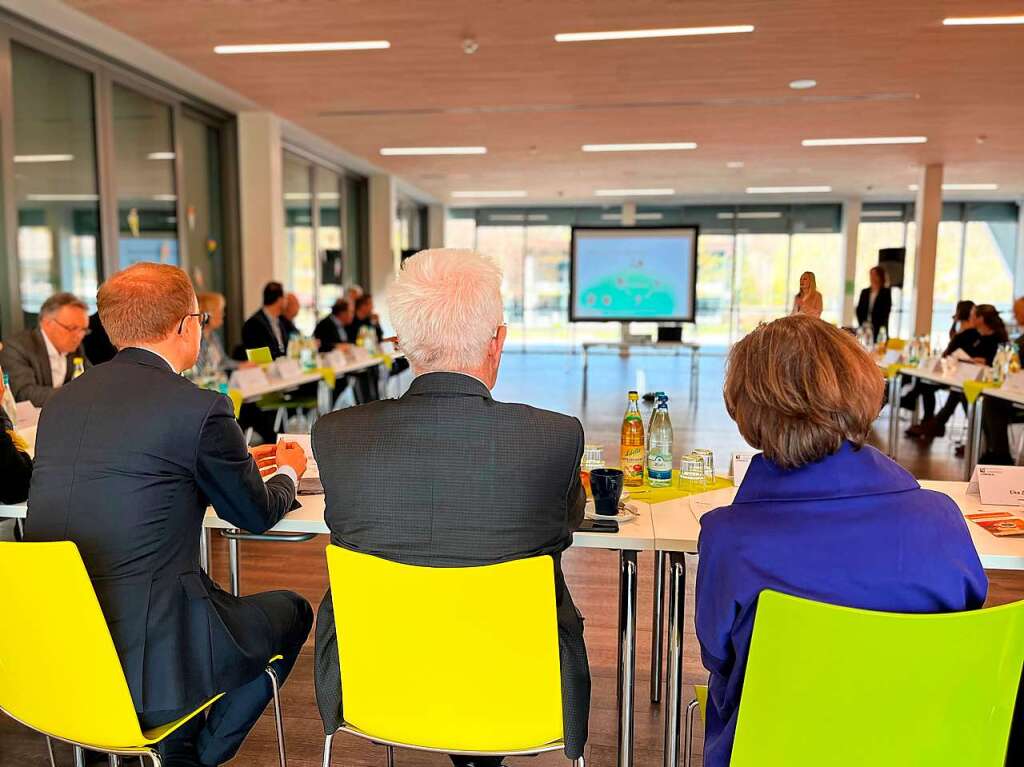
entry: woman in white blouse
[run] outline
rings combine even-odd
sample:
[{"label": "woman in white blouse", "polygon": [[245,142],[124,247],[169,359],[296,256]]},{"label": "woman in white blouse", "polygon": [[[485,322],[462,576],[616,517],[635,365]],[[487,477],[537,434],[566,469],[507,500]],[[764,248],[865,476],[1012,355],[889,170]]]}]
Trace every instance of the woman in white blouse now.
[{"label": "woman in white blouse", "polygon": [[800,289],[795,298],[791,315],[802,314],[820,318],[823,306],[823,298],[816,288],[816,280],[813,272],[807,271],[801,275],[799,285]]}]

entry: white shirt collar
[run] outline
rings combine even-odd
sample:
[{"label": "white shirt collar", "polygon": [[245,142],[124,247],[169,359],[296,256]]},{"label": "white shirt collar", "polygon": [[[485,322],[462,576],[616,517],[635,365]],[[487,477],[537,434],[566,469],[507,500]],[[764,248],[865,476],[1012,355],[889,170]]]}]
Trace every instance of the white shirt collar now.
[{"label": "white shirt collar", "polygon": [[163,355],[154,349],[149,347],[140,345],[132,348],[142,349],[157,356],[166,363],[169,369],[176,374],[180,374],[181,371],[178,371],[172,363]]},{"label": "white shirt collar", "polygon": [[429,371],[418,374],[414,377],[418,378],[429,375],[440,373],[460,375],[471,378],[477,381],[490,390],[490,387],[481,379],[471,374],[461,371],[438,370],[436,371]]}]

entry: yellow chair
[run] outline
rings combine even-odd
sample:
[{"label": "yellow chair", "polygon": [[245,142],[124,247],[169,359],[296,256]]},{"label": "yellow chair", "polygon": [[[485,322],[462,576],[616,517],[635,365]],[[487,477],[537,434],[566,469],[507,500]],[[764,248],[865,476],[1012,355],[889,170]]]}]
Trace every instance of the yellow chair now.
[{"label": "yellow chair", "polygon": [[[394,764],[394,747],[473,756],[496,755],[531,755],[563,748],[561,686],[552,558],[545,556],[480,567],[421,567],[396,563],[331,545],[326,548],[338,637],[344,720],[339,730],[386,746],[389,767]],[[326,737],[323,764],[329,767],[334,732]]]},{"label": "yellow chair", "polygon": [[693,726],[695,713],[699,713],[702,724],[705,720],[705,715],[708,693],[708,687],[704,685],[694,685],[695,698],[689,704],[686,709],[684,739],[684,767],[690,767],[692,760]]},{"label": "yellow chair", "polygon": [[[6,625],[0,633],[0,710],[16,721],[47,736],[51,762],[54,756],[48,739],[55,738],[75,746],[77,764],[81,762],[81,748],[104,752],[114,756],[148,757],[156,767],[162,762],[153,746],[211,706],[222,694],[210,699],[193,712],[173,722],[143,732],[105,619],[77,548],[73,542],[28,543],[0,542],[0,582],[18,586],[4,589],[1,603]],[[266,671],[272,682],[281,767],[286,765],[278,681],[275,671],[268,665]]]},{"label": "yellow chair", "polygon": [[259,347],[261,348],[250,349],[246,349],[246,353],[248,361],[261,365],[271,364],[273,360],[269,347]]}]

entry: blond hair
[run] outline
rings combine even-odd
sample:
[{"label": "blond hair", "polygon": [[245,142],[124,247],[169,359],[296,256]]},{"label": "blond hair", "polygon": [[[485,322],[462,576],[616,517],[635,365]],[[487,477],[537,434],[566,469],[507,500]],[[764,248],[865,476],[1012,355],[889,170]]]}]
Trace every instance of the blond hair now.
[{"label": "blond hair", "polygon": [[862,447],[882,406],[883,378],[876,364],[849,333],[813,317],[794,315],[761,325],[737,343],[729,353],[724,390],[726,407],[745,440],[781,468],[792,469],[818,460],[836,452],[845,440]]},{"label": "blond hair", "polygon": [[490,342],[503,320],[500,268],[488,258],[470,250],[434,249],[420,252],[407,259],[388,293],[388,308],[402,349],[417,372],[474,370],[485,361]]},{"label": "blond hair", "polygon": [[97,303],[101,321],[112,343],[118,348],[161,341],[177,328],[185,316],[196,311],[197,300],[191,282],[184,271],[174,266],[150,263],[137,263],[115,274],[102,284],[98,292]]},{"label": "blond hair", "polygon": [[223,294],[216,292],[202,292],[197,295],[198,310],[202,312],[213,313],[226,308],[226,300]]}]

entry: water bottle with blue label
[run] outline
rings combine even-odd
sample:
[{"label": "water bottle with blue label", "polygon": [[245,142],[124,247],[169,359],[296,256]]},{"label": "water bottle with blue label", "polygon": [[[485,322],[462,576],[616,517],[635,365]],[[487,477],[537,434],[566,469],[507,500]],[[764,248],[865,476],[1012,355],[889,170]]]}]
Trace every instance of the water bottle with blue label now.
[{"label": "water bottle with blue label", "polygon": [[672,479],[673,455],[673,431],[668,409],[668,397],[663,394],[658,398],[655,412],[652,418],[648,438],[648,451],[647,462],[648,484],[653,487],[670,487]]}]

